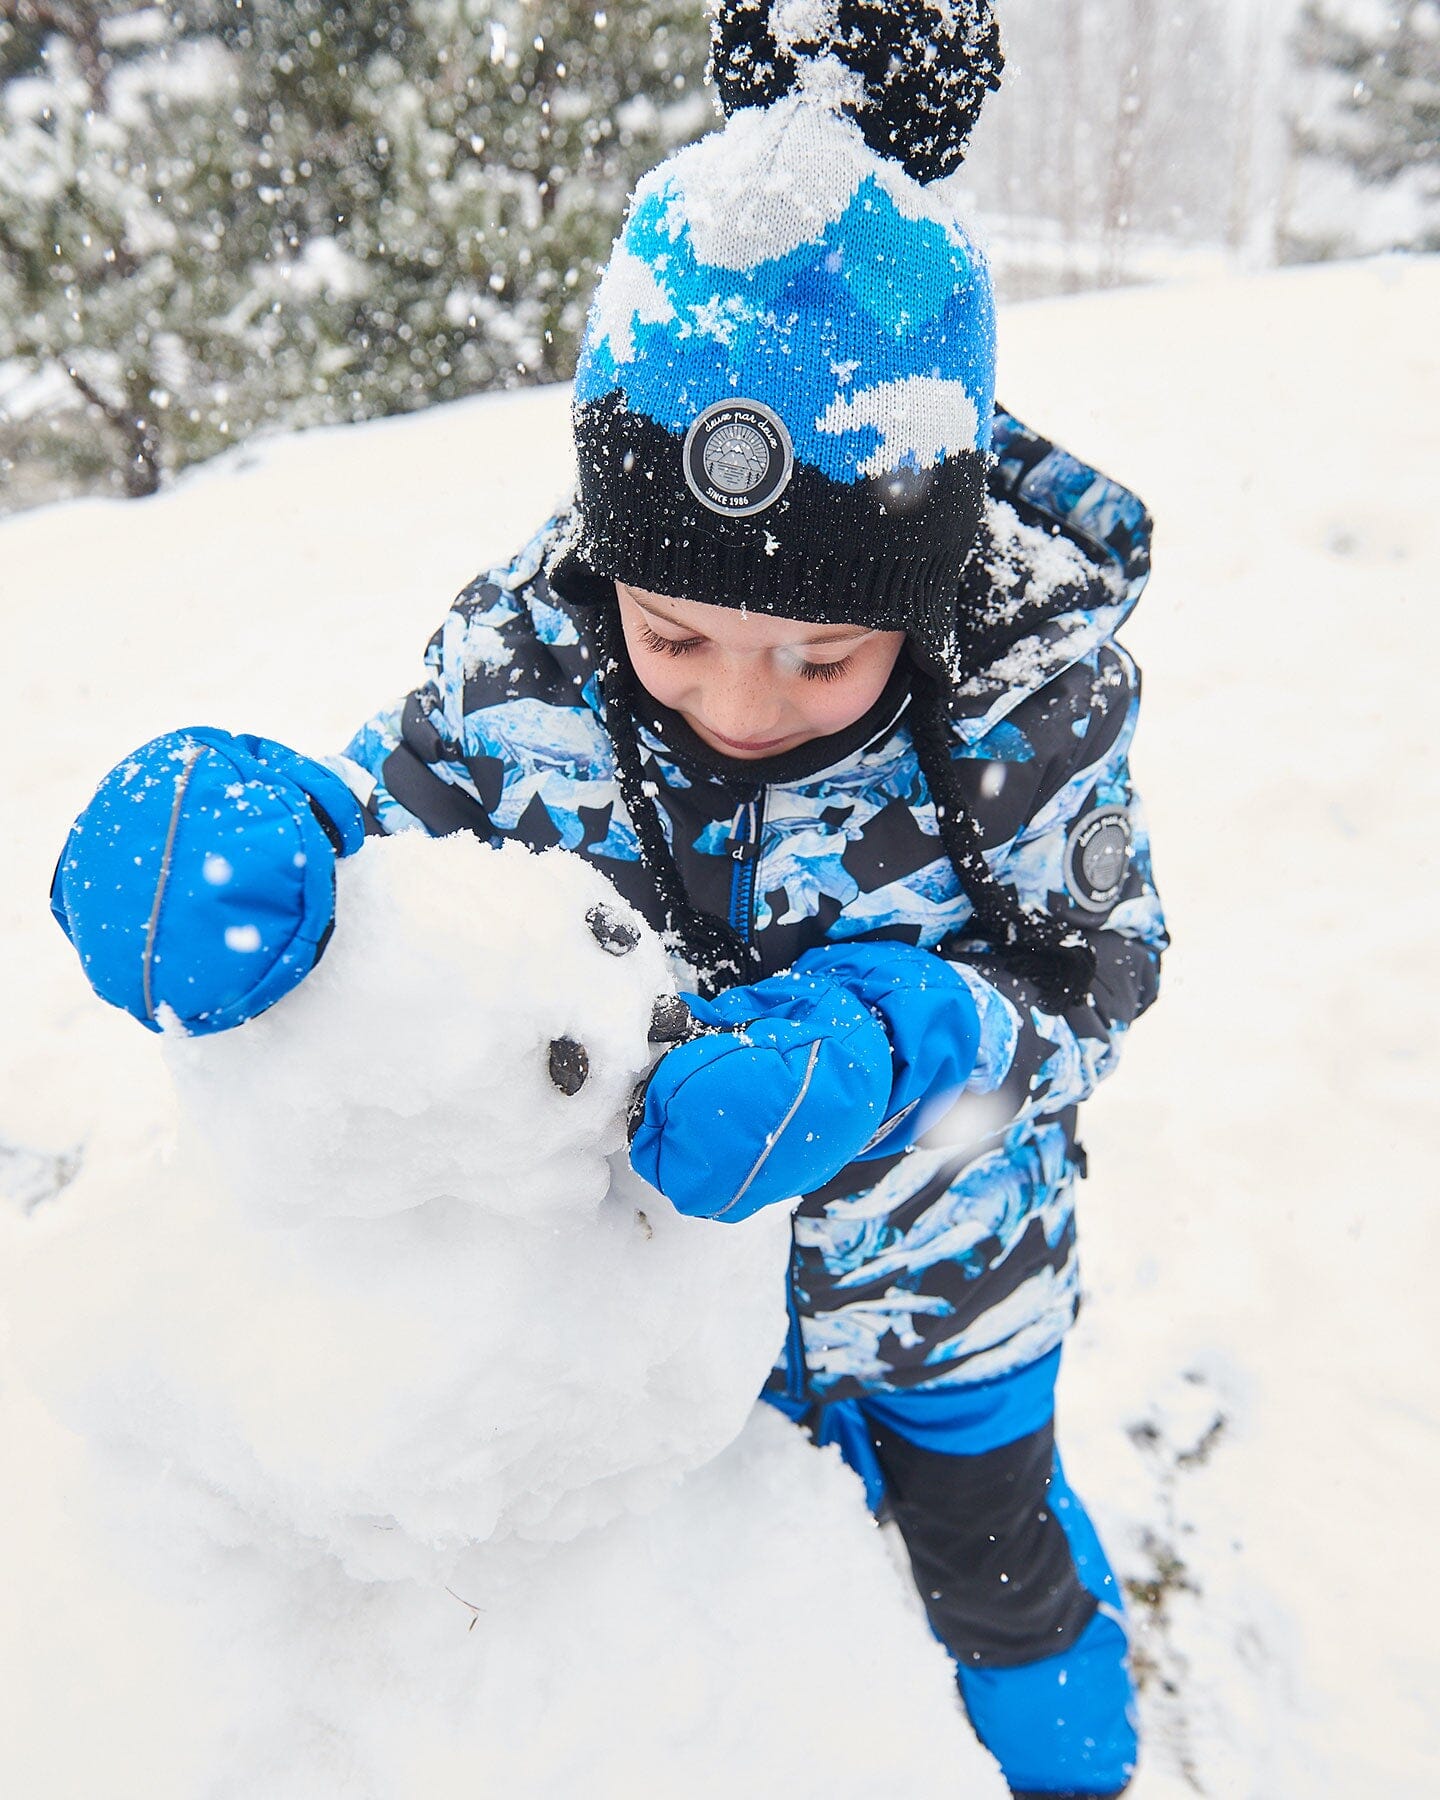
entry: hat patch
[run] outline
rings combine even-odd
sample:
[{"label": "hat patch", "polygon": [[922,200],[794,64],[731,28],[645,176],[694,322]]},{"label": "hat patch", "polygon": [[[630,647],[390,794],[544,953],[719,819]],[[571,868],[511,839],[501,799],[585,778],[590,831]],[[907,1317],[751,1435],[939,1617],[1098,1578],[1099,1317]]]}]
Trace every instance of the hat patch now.
[{"label": "hat patch", "polygon": [[780,497],[790,480],[794,463],[793,444],[785,424],[772,409],[755,400],[724,400],[707,407],[692,423],[684,441],[682,456],[686,482],[694,496],[711,511],[728,516],[748,517],[764,510]]},{"label": "hat patch", "polygon": [[1107,911],[1120,897],[1128,871],[1134,833],[1125,809],[1112,806],[1094,810],[1079,821],[1068,837],[1065,852],[1065,882],[1070,895],[1081,908],[1097,912]]}]

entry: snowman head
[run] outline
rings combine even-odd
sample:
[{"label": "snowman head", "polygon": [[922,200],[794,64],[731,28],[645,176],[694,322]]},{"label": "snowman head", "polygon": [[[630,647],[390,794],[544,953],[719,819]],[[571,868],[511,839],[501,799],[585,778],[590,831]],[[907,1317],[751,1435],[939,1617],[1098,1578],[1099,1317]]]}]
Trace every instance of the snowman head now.
[{"label": "snowman head", "polygon": [[182,1140],[163,1168],[79,1181],[69,1203],[73,1229],[49,1248],[82,1304],[61,1314],[15,1306],[44,1385],[67,1420],[143,1472],[135,1502],[168,1563],[186,1543],[201,1568],[215,1540],[282,1546],[287,1556],[334,1556],[360,1578],[451,1581],[512,1538],[556,1541],[647,1505],[737,1433],[782,1341],[789,1216],[779,1207],[732,1226],[684,1217],[630,1171],[623,1147],[629,1098],[675,1005],[661,942],[594,869],[574,855],[415,835],[373,840],[339,868],[335,935],[323,963],[267,1013],[232,1031],[166,1043],[177,1081]]},{"label": "snowman head", "polygon": [[570,853],[487,846],[467,836],[436,840],[410,834],[372,841],[337,870],[336,930],[323,962],[284,1003],[221,1039],[172,1041],[171,1058],[186,1117],[217,1159],[217,1175],[251,1211],[268,1215],[374,1217],[454,1198],[504,1216],[560,1219],[594,1210],[608,1186],[607,1156],[623,1145],[626,1104],[653,1055],[648,1039],[656,1004],[674,993],[659,938],[593,867]]}]

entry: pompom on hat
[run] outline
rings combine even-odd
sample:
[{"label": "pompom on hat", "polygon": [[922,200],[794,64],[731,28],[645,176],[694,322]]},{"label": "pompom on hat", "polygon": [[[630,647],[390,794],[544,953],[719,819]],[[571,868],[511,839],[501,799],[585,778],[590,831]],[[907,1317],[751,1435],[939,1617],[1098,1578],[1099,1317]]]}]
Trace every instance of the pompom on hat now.
[{"label": "pompom on hat", "polygon": [[960,574],[980,528],[994,392],[994,301],[986,260],[935,180],[957,167],[981,104],[1003,65],[987,0],[733,0],[714,17],[712,74],[729,117],[723,129],[669,158],[640,183],[591,308],[573,391],[580,499],[573,553],[588,570],[652,591],[820,622],[905,630],[931,665],[951,662]]}]

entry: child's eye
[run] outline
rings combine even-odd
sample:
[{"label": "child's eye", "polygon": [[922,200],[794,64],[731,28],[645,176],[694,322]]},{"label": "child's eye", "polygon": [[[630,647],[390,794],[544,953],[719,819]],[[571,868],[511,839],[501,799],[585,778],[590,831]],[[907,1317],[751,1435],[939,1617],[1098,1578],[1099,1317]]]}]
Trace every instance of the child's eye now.
[{"label": "child's eye", "polygon": [[640,628],[641,641],[647,649],[673,656],[683,656],[693,651],[704,642],[703,638],[695,637],[676,640],[670,639],[656,632],[647,625],[642,624]]},{"label": "child's eye", "polygon": [[850,668],[853,658],[848,656],[831,662],[821,663],[802,663],[799,671],[804,679],[814,681],[831,681],[841,678]]}]

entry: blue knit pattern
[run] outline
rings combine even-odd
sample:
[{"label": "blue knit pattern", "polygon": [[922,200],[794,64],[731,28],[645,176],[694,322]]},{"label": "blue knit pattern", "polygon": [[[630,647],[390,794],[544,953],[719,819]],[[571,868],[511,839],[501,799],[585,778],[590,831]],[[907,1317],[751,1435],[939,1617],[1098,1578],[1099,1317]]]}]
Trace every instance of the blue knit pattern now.
[{"label": "blue knit pattern", "polygon": [[915,377],[963,383],[981,421],[978,433],[965,434],[957,417],[954,443],[889,446],[888,467],[920,469],[989,443],[994,394],[995,333],[993,292],[986,262],[960,230],[904,214],[875,177],[867,177],[819,237],[782,256],[737,270],[700,261],[685,218],[685,195],[678,172],[643,184],[619,243],[647,266],[672,315],[660,322],[630,312],[631,356],[617,362],[614,343],[592,317],[575,378],[577,406],[621,390],[630,408],[680,436],[704,408],[723,399],[760,396],[786,421],[797,459],[842,484],[857,483],[882,445],[882,431],[867,421],[837,431],[820,428],[830,408],[880,385]]}]

